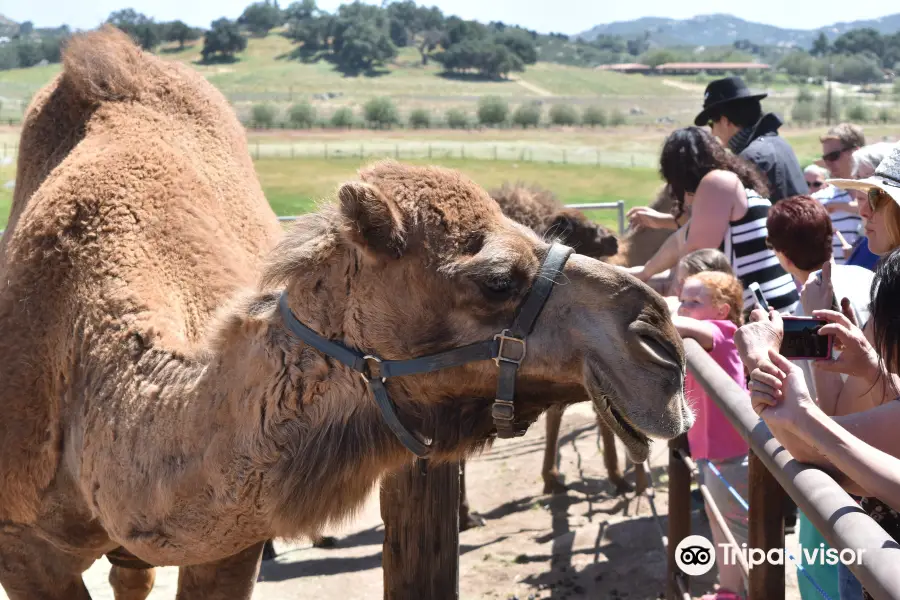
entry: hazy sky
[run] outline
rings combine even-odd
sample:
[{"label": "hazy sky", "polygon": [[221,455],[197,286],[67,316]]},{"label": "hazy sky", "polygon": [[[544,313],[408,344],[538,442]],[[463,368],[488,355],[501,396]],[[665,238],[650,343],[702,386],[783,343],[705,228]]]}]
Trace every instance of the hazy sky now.
[{"label": "hazy sky", "polygon": [[[847,2],[843,0],[823,0],[790,3],[783,0],[762,0],[724,4],[720,1],[682,0],[643,0],[638,2],[579,0],[426,0],[418,4],[438,5],[444,13],[485,22],[495,20],[521,25],[542,32],[578,33],[598,24],[649,16],[688,18],[696,15],[727,11],[744,19],[797,29],[812,29],[840,21],[875,18],[891,13],[890,3],[874,2]],[[96,26],[115,10],[131,7],[158,20],[180,19],[194,26],[208,27],[211,21],[220,17],[237,18],[250,0],[0,0],[0,13],[16,21],[32,20],[37,26],[55,26],[65,23],[74,28],[90,29]],[[331,12],[342,2],[338,0],[319,0],[320,7]],[[280,0],[282,7],[292,0]]]}]

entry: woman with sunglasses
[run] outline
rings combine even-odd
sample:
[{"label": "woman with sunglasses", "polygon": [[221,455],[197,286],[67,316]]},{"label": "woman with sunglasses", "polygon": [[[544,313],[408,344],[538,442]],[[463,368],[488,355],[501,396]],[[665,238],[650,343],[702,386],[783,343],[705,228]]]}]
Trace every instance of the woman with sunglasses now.
[{"label": "woman with sunglasses", "polygon": [[754,282],[758,283],[768,304],[781,312],[791,312],[800,298],[791,276],[783,269],[773,251],[766,246],[766,218],[772,203],[767,199],[769,190],[767,180],[753,164],[727,151],[705,130],[698,127],[688,127],[672,132],[664,144],[660,161],[660,171],[674,197],[674,212],[676,220],[690,207],[691,218],[668,238],[654,256],[642,266],[623,269],[644,281],[676,265],[681,258],[694,251],[706,248],[718,249],[725,253],[744,289],[744,309],[750,309],[756,302],[749,285]]}]

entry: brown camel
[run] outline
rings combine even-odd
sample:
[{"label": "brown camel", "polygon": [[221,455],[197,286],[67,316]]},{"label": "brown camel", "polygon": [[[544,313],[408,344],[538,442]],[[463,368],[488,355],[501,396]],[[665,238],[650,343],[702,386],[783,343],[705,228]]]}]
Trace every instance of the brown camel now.
[{"label": "brown camel", "polygon": [[[153,586],[153,565],[180,565],[177,598],[247,599],[253,591],[265,539],[316,535],[325,527],[351,517],[384,474],[410,464],[414,457],[403,445],[426,447],[434,464],[462,459],[504,432],[520,433],[557,399],[574,398],[581,391],[602,402],[606,419],[637,459],[647,455],[650,435],[668,439],[684,432],[694,420],[683,398],[684,350],[661,297],[635,279],[590,258],[566,253],[505,216],[486,192],[455,171],[382,162],[363,169],[315,213],[304,216],[284,237],[257,181],[241,127],[222,94],[192,69],[143,53],[124,34],[109,27],[73,37],[65,49],[63,73],[34,97],[23,124],[10,224],[0,243],[0,414],[0,582],[12,600],[87,600],[81,574],[104,553],[115,562],[109,577],[118,600],[143,600]],[[380,379],[375,359],[402,360],[478,343],[491,354],[440,370]],[[545,300],[533,325],[525,342],[514,343],[522,301],[534,289]],[[511,401],[499,402],[498,371],[509,394],[509,373],[518,386]],[[364,365],[345,367],[346,360],[326,338],[338,342]]]},{"label": "brown camel", "polygon": [[[619,251],[617,238],[612,232],[591,220],[581,211],[566,207],[552,192],[537,185],[504,183],[501,187],[490,192],[491,196],[500,206],[505,215],[530,228],[541,237],[557,236],[581,254],[602,260],[608,260]],[[541,474],[544,481],[544,493],[564,493],[568,489],[562,482],[557,468],[558,456],[558,441],[563,411],[562,405],[555,405],[548,410],[546,416],[546,442]],[[614,434],[598,413],[598,424],[603,444],[604,462],[610,482],[621,493],[633,489],[625,479],[619,466]],[[465,463],[461,467],[460,529],[463,530],[484,524],[483,519],[469,505],[465,484]],[[646,489],[648,482],[643,463],[636,463],[635,468],[636,492],[641,493]],[[581,393],[575,402],[590,400],[586,394]],[[639,242],[645,241],[640,233],[630,235]],[[625,248],[633,254],[637,248],[630,244]]]}]

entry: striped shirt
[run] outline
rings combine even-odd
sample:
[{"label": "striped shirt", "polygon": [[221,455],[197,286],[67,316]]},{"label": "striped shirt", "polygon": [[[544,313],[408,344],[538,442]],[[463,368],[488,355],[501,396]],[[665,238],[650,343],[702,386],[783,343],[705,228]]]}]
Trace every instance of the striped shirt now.
[{"label": "striped shirt", "polygon": [[[835,233],[833,240],[833,255],[836,264],[844,264],[846,260],[841,242],[837,234],[839,231],[849,245],[853,245],[858,237],[862,222],[861,217],[857,214],[845,211],[837,211],[830,214]],[[846,191],[831,184],[819,191],[814,193],[812,197],[818,200],[826,207],[832,203],[850,203],[854,198]]]},{"label": "striped shirt", "polygon": [[753,309],[756,302],[749,285],[753,282],[757,282],[769,306],[782,313],[791,313],[800,299],[794,280],[781,266],[773,251],[766,247],[767,227],[767,218],[771,203],[754,191],[746,190],[748,202],[748,212],[738,220],[730,222],[720,249],[726,254],[736,275],[740,280],[744,289],[744,310]]}]

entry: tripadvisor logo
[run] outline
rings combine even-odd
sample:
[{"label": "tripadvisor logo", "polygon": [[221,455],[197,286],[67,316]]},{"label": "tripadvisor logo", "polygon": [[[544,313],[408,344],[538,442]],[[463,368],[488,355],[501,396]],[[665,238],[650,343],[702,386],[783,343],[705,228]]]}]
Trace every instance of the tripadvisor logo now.
[{"label": "tripadvisor logo", "polygon": [[677,546],[675,552],[675,560],[678,567],[689,576],[700,576],[711,570],[715,562],[715,550],[713,545],[705,536],[692,535],[683,539]]},{"label": "tripadvisor logo", "polygon": [[[692,535],[683,539],[677,546],[675,552],[675,560],[678,567],[688,576],[700,576],[710,571],[715,563],[717,553],[711,541],[701,535]],[[750,569],[765,563],[773,565],[785,565],[786,550],[782,548],[773,548],[767,551],[759,548],[748,548],[746,543],[742,543],[740,550],[729,544],[720,544],[720,556],[723,565],[737,565],[739,555]],[[826,565],[833,566],[839,563],[848,566],[861,564],[864,550],[825,548],[823,543],[817,548],[798,547],[798,554],[806,565]]]}]

